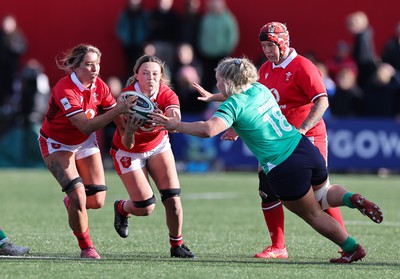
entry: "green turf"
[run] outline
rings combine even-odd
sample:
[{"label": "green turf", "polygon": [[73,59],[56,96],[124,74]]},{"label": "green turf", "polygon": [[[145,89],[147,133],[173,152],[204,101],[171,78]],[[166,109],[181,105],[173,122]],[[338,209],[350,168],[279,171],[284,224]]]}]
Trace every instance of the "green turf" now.
[{"label": "green turf", "polygon": [[360,192],[380,205],[384,213],[385,218],[382,224],[375,224],[355,210],[342,209],[347,229],[367,250],[365,261],[344,265],[329,264],[329,258],[338,256],[336,246],[315,232],[299,218],[286,211],[286,239],[290,258],[286,260],[265,260],[251,258],[255,253],[261,251],[269,242],[261,211],[257,190],[258,179],[256,173],[232,173],[222,174],[180,175],[183,190],[182,197],[184,208],[184,236],[186,244],[199,257],[190,260],[169,258],[168,232],[165,224],[164,209],[157,194],[157,207],[153,214],[147,217],[131,217],[130,222],[130,237],[121,239],[113,229],[113,203],[115,199],[126,198],[126,193],[118,177],[112,172],[108,172],[106,177],[109,188],[105,208],[89,211],[89,217],[92,239],[102,257],[100,261],[78,259],[79,251],[76,241],[67,224],[67,215],[62,201],[63,195],[52,176],[45,170],[0,170],[1,183],[0,224],[14,243],[31,247],[31,252],[27,257],[19,258],[0,257],[0,278],[142,278],[330,278],[400,278],[400,245],[397,238],[400,234],[399,200],[400,196],[400,176],[382,178],[372,175],[331,175],[332,183],[341,183],[353,192]]}]

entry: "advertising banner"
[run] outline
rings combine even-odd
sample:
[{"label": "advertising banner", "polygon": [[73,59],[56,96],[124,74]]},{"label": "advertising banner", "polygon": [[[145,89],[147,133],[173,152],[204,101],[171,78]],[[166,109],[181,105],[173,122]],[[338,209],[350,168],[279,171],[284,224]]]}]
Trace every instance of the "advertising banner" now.
[{"label": "advertising banner", "polygon": [[[393,170],[400,170],[400,123],[392,120],[364,119],[342,119],[338,120],[330,120],[326,121],[328,133],[328,165],[330,170],[345,171],[376,171],[383,168]],[[172,144],[177,161],[184,163],[187,171],[208,171],[213,169],[226,170],[257,170],[257,161],[240,139],[234,142],[220,140],[220,135],[210,139],[205,139],[179,134],[175,134],[171,136]]]}]

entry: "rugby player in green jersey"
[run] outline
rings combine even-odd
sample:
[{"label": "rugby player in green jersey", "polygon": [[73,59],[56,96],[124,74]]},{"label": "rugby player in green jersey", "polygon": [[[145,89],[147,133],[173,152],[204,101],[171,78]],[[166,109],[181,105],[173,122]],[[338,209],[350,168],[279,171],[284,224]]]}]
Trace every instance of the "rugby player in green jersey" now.
[{"label": "rugby player in green jersey", "polygon": [[[268,88],[257,82],[258,76],[256,67],[247,58],[226,58],[221,60],[216,69],[217,88],[225,99],[211,118],[206,121],[182,122],[158,113],[152,113],[152,121],[163,126],[170,132],[179,132],[205,138],[216,136],[231,127],[250,149],[267,175],[268,182],[285,207],[300,217],[315,230],[339,246],[342,251],[340,257],[331,259],[331,263],[350,263],[364,258],[366,253],[362,246],[342,228],[340,224],[323,210],[332,207],[346,206],[350,208],[356,208],[376,223],[381,223],[383,219],[382,212],[378,206],[361,195],[348,192],[345,188],[337,184],[329,184],[328,171],[323,157],[315,146],[293,126],[289,124]],[[198,91],[202,94],[201,86],[194,84]]]}]

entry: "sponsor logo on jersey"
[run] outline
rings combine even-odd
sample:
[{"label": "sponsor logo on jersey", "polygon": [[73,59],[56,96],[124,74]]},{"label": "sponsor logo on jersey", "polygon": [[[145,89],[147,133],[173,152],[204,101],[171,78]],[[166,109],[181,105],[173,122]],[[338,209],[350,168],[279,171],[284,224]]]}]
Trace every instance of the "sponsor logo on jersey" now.
[{"label": "sponsor logo on jersey", "polygon": [[94,117],[96,114],[94,110],[93,109],[89,109],[85,112],[87,119],[91,119],[94,118]]},{"label": "sponsor logo on jersey", "polygon": [[278,104],[280,100],[280,96],[278,90],[275,88],[270,89],[271,92],[275,98],[275,99]]}]

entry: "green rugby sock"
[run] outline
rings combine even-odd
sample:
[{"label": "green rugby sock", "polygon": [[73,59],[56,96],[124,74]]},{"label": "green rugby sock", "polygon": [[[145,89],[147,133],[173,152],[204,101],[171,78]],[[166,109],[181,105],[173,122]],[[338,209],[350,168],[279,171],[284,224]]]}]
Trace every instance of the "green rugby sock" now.
[{"label": "green rugby sock", "polygon": [[349,252],[353,251],[357,249],[357,242],[350,236],[342,243],[338,245],[342,248],[342,250],[345,252]]},{"label": "green rugby sock", "polygon": [[2,229],[0,227],[0,247],[7,241],[7,237]]},{"label": "green rugby sock", "polygon": [[350,208],[355,208],[355,207],[352,203],[350,199],[350,197],[354,194],[350,192],[348,192],[343,196],[342,200],[344,204],[345,205]]}]

